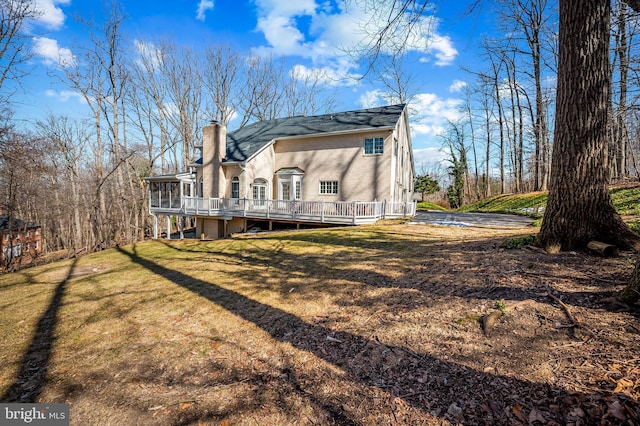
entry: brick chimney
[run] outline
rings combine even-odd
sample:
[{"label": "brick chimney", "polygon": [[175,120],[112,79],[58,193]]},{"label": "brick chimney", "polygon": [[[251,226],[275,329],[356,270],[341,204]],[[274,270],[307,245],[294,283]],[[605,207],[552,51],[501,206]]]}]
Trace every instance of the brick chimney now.
[{"label": "brick chimney", "polygon": [[220,198],[224,197],[227,185],[222,166],[222,162],[226,155],[226,127],[213,120],[210,125],[203,127],[202,131],[203,135],[203,146],[202,151],[203,169],[203,197]]}]

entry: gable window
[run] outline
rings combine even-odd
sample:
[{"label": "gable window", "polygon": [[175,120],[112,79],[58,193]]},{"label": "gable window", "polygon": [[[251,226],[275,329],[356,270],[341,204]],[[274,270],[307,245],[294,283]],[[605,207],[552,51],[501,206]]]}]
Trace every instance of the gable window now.
[{"label": "gable window", "polygon": [[383,154],[384,150],[384,138],[366,138],[364,146],[364,155],[377,154]]},{"label": "gable window", "polygon": [[320,194],[323,195],[329,195],[338,194],[338,181],[320,181]]},{"label": "gable window", "polygon": [[237,199],[240,198],[239,191],[240,188],[239,177],[235,176],[231,179],[231,198]]}]

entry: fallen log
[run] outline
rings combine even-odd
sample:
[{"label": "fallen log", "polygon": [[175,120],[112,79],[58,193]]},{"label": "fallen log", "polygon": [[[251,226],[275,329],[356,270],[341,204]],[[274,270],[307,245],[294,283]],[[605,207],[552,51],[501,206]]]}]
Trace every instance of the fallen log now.
[{"label": "fallen log", "polygon": [[586,245],[590,250],[604,257],[615,257],[619,256],[620,252],[616,246],[609,244],[597,241],[591,241]]}]

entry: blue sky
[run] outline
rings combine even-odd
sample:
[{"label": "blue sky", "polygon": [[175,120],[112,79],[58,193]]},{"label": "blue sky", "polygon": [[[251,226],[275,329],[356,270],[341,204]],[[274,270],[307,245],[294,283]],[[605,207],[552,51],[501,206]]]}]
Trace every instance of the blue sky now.
[{"label": "blue sky", "polygon": [[[352,0],[347,4],[339,0],[123,0],[121,4],[127,16],[124,29],[129,40],[151,41],[170,36],[177,43],[197,48],[205,44],[227,44],[246,54],[268,54],[286,58],[288,65],[302,70],[323,69],[325,73],[336,77],[331,84],[338,93],[338,110],[349,110],[385,104],[380,95],[382,88],[374,81],[338,80],[339,77],[358,76],[364,71],[345,57],[342,50],[353,46],[362,39],[361,25],[372,16]],[[419,112],[412,124],[412,139],[417,164],[440,157],[437,134],[447,118],[457,118],[456,108],[462,101],[467,76],[460,66],[471,67],[478,60],[474,47],[481,36],[491,30],[484,15],[478,14],[468,17],[461,16],[466,2],[448,2],[434,1],[434,9],[422,22],[431,28],[427,39],[417,35],[413,37],[406,63],[414,77],[417,94],[413,105]],[[74,58],[73,46],[78,45],[86,36],[75,22],[74,17],[100,17],[105,7],[100,1],[74,0],[37,0],[42,16],[32,27],[32,50],[34,54],[30,76],[23,81],[23,89],[15,100],[18,117],[23,119],[38,118],[50,111],[56,113],[81,113],[85,109],[79,96],[63,86],[51,73],[60,62]]]}]

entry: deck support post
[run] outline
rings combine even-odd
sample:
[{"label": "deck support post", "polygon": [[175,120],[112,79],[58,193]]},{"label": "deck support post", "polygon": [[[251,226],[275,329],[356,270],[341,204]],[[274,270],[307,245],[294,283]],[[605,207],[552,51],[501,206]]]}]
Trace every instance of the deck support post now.
[{"label": "deck support post", "polygon": [[154,225],[153,232],[153,238],[157,240],[158,238],[158,231],[159,233],[158,226],[158,219],[157,215],[154,214],[153,217],[153,227]]}]

